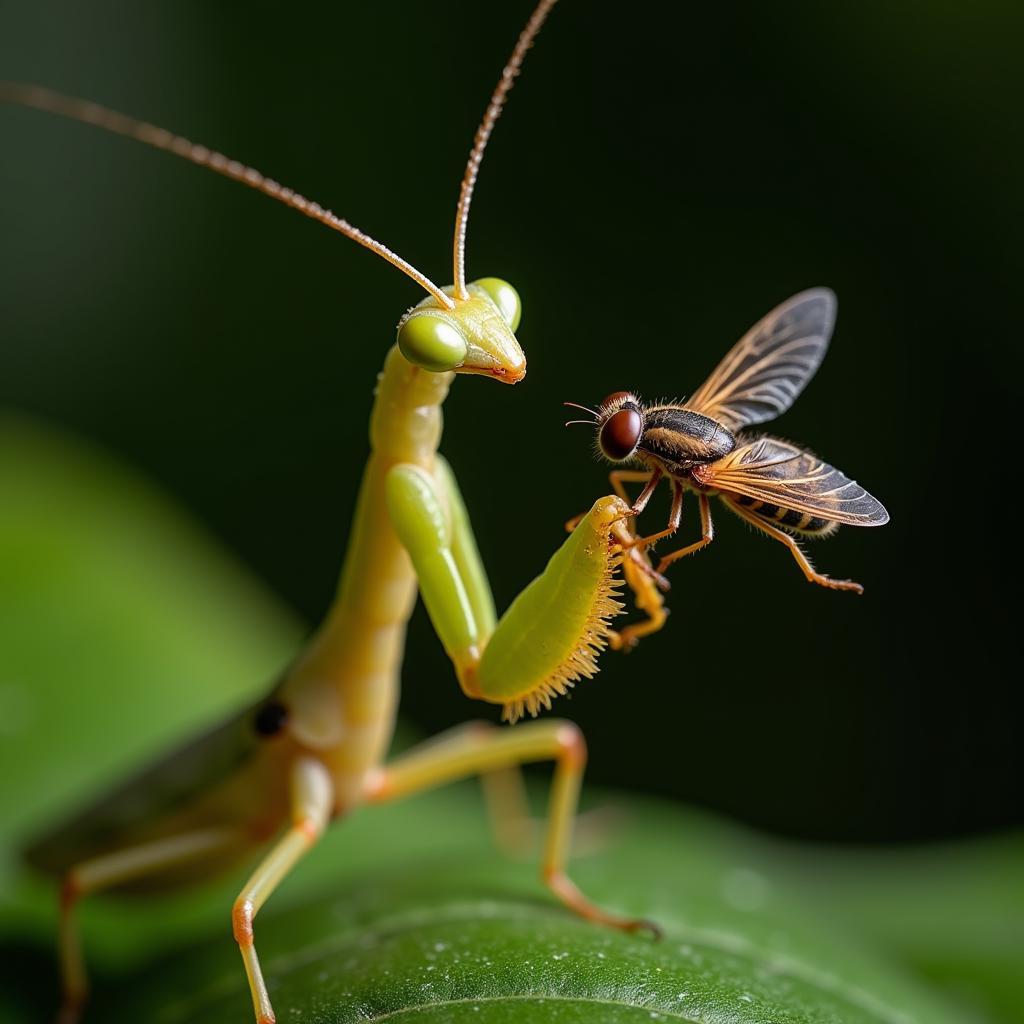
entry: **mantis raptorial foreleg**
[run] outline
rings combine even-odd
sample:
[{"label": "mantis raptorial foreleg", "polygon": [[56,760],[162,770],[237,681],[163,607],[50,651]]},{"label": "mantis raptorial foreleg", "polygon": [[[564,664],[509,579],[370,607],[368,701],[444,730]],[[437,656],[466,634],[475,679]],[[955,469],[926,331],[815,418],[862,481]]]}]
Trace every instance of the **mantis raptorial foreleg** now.
[{"label": "mantis raptorial foreleg", "polygon": [[[613,649],[627,651],[636,645],[642,637],[655,633],[662,628],[668,616],[661,590],[668,590],[668,584],[659,571],[655,571],[646,549],[652,538],[645,538],[646,543],[640,543],[635,533],[634,522],[630,511],[632,503],[624,485],[627,482],[643,482],[647,493],[653,474],[649,471],[613,470],[608,475],[615,494],[621,501],[628,517],[616,525],[615,534],[625,554],[622,565],[625,582],[633,594],[636,607],[648,616],[641,622],[628,625],[617,631],[609,630],[609,644]],[[588,514],[581,513],[565,523],[566,529],[572,532]]]},{"label": "mantis raptorial foreleg", "polygon": [[[435,628],[458,673],[460,682],[468,695],[505,705],[505,717],[514,720],[526,710],[534,712],[578,677],[594,671],[593,658],[609,636],[607,619],[622,608],[614,599],[613,571],[621,561],[621,548],[632,539],[623,519],[628,506],[617,496],[599,500],[551,560],[543,574],[529,585],[495,626],[490,592],[454,476],[443,461],[433,475],[417,466],[398,464],[387,475],[387,502],[392,522],[416,569],[420,591]],[[585,918],[633,931],[648,923],[607,913],[590,902],[567,877],[565,866],[586,754],[582,733],[569,722],[548,722],[523,726],[512,733],[467,728],[369,774],[366,798],[375,801],[394,798],[472,774],[487,774],[541,760],[557,761],[543,861],[544,881],[563,903]]]},{"label": "mantis raptorial foreleg", "polygon": [[66,873],[62,890],[58,944],[63,1000],[58,1020],[62,1024],[71,1024],[77,1019],[88,992],[88,985],[75,916],[78,902],[87,895],[146,877],[174,867],[244,843],[245,837],[236,829],[220,827],[198,830],[161,838],[83,861]]},{"label": "mantis raptorial foreleg", "polygon": [[586,919],[628,931],[644,929],[657,933],[657,927],[647,920],[622,916],[605,911],[587,899],[567,875],[566,868],[573,825],[586,758],[586,744],[579,728],[569,721],[549,720],[529,723],[511,731],[468,731],[441,747],[430,746],[404,755],[391,764],[371,772],[367,779],[366,797],[369,802],[381,802],[396,799],[470,776],[544,760],[556,761],[542,864],[542,873],[545,883],[564,905]]},{"label": "mantis raptorial foreleg", "polygon": [[596,672],[595,656],[607,644],[609,618],[622,610],[614,598],[617,585],[614,575],[629,534],[622,522],[626,507],[618,497],[601,498],[549,562],[544,572],[522,591],[496,626],[477,610],[493,608],[486,579],[464,515],[452,515],[451,508],[461,509],[461,499],[449,469],[433,474],[414,464],[397,464],[387,473],[386,500],[392,524],[413,562],[423,600],[439,638],[454,663],[461,686],[470,697],[504,705],[506,718],[514,721],[526,711],[534,714],[579,678]]},{"label": "mantis raptorial foreleg", "polygon": [[313,758],[298,758],[292,766],[291,787],[292,824],[271,849],[253,873],[236,900],[232,912],[233,931],[241,952],[254,1004],[257,1024],[273,1024],[275,1018],[254,945],[253,919],[267,899],[298,861],[320,837],[330,817],[333,803],[334,789],[329,772],[322,762]]}]

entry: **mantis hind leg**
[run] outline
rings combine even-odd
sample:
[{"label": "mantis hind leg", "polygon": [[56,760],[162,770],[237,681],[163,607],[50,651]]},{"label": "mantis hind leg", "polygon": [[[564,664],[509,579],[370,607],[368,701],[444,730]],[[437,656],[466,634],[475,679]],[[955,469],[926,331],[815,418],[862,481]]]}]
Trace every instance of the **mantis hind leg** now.
[{"label": "mantis hind leg", "polygon": [[330,816],[334,798],[333,786],[327,767],[312,757],[302,757],[293,764],[291,780],[292,825],[279,839],[255,870],[237,898],[232,909],[233,932],[241,953],[251,991],[257,1024],[272,1024],[276,1021],[255,948],[253,921],[261,907],[302,856],[310,849],[322,833]]},{"label": "mantis hind leg", "polygon": [[[479,779],[495,845],[509,856],[520,858],[535,853],[540,836],[540,822],[532,813],[525,779],[519,765],[511,765],[479,773]],[[492,722],[481,719],[460,724],[417,745],[414,752],[419,756],[428,751],[437,756],[462,748],[468,736],[481,738],[493,735],[498,727]],[[619,819],[618,809],[604,806],[576,816],[576,847],[586,846],[589,851],[601,847],[607,838],[610,823]]]},{"label": "mantis hind leg", "polygon": [[[521,855],[532,849],[536,836],[524,780],[518,764],[481,772],[479,777],[495,843],[501,849],[512,855]],[[415,746],[414,752],[418,757],[428,753],[440,758],[453,751],[458,751],[473,737],[482,738],[492,734],[497,726],[485,719],[461,723]]]},{"label": "mantis hind leg", "polygon": [[150,842],[101,855],[81,862],[66,873],[62,887],[58,944],[62,993],[62,1002],[58,1017],[59,1024],[74,1024],[79,1018],[88,994],[88,982],[75,913],[79,901],[87,895],[151,876],[195,859],[236,845],[243,846],[248,838],[233,828],[210,828],[154,840]]},{"label": "mantis hind leg", "polygon": [[621,916],[600,908],[584,895],[566,874],[566,863],[586,757],[586,747],[582,732],[568,721],[549,720],[518,725],[514,730],[468,731],[441,745],[413,751],[374,771],[367,777],[366,798],[371,803],[390,801],[470,776],[544,760],[554,760],[556,765],[552,787],[542,865],[542,875],[547,886],[564,905],[587,920],[628,931],[647,930],[658,933],[656,926],[643,919]]},{"label": "mantis hind leg", "polygon": [[787,547],[808,581],[832,589],[852,591],[859,594],[863,594],[863,586],[851,580],[836,580],[817,572],[799,546],[795,538],[784,531],[772,525],[764,518],[744,508],[736,502],[724,497],[731,510],[761,531]]}]

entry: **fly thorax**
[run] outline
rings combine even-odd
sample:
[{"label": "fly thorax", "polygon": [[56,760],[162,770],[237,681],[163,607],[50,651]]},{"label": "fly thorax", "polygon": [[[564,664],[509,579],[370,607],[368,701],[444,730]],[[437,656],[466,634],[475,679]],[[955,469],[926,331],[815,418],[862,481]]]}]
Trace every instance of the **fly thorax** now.
[{"label": "fly thorax", "polygon": [[736,440],[732,432],[715,419],[679,406],[659,406],[647,410],[644,434],[638,449],[663,464],[669,472],[679,472],[723,458],[735,448]]}]

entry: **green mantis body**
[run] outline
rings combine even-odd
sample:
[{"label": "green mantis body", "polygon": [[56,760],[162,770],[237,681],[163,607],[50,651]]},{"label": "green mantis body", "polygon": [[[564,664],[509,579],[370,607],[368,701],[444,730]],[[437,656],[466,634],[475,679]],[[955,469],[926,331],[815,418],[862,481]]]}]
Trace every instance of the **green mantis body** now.
[{"label": "green mantis body", "polygon": [[[519,321],[519,300],[511,286],[494,278],[464,283],[465,221],[483,149],[520,64],[554,0],[542,0],[519,39],[479,130],[463,184],[455,230],[455,285],[444,290],[346,222],[253,171],[154,127],[35,87],[0,86],[0,97],[99,125],[169,151],[252,186],[325,223],[388,259],[424,287],[430,295],[404,317],[379,379],[370,425],[371,455],[363,476],[337,596],[324,622],[267,698],[189,747],[177,752],[36,846],[29,856],[38,866],[63,876],[60,949],[65,1021],[77,1019],[88,987],[73,912],[81,897],[100,890],[189,882],[266,849],[234,905],[232,918],[259,1023],[275,1019],[256,953],[252,920],[270,894],[332,820],[368,803],[393,799],[451,780],[540,760],[557,762],[542,869],[547,884],[568,907],[591,919],[632,930],[645,923],[608,914],[587,901],[565,874],[569,838],[585,757],[583,738],[573,724],[555,719],[507,730],[465,727],[387,765],[398,700],[399,673],[407,623],[418,589],[467,696],[503,705],[510,720],[546,707],[577,678],[596,672],[595,658],[609,638],[608,619],[617,612],[614,573],[632,537],[622,521],[628,507],[618,496],[600,499],[499,623],[454,475],[439,454],[442,404],[457,373],[480,375],[515,384],[525,373],[525,359],[514,333]],[[629,584],[653,601],[654,589],[634,564],[627,565]]]}]

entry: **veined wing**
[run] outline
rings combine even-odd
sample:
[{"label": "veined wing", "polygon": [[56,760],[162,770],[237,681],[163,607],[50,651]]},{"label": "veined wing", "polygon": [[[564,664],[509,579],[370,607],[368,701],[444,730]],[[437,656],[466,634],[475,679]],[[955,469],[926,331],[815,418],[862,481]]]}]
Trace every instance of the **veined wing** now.
[{"label": "veined wing", "polygon": [[799,293],[777,307],[751,328],[729,352],[706,381],[685,403],[686,407],[723,423],[733,431],[774,418],[787,410],[819,366],[827,349],[835,321],[836,301],[834,293],[827,288],[816,288]]},{"label": "veined wing", "polygon": [[858,526],[878,526],[888,522],[889,516],[882,504],[858,484],[812,454],[788,442],[768,436],[742,444],[726,457],[708,466],[699,478],[702,484],[843,524]]}]

